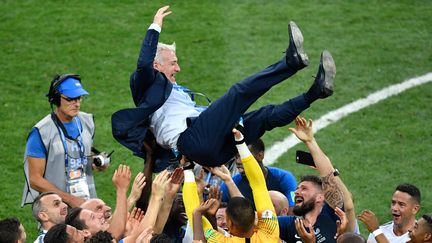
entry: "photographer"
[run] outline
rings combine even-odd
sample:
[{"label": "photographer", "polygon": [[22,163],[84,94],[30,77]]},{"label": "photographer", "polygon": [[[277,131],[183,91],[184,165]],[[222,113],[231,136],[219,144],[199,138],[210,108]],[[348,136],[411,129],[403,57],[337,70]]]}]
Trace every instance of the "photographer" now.
[{"label": "photographer", "polygon": [[92,115],[80,111],[83,96],[88,95],[87,91],[82,87],[80,77],[74,74],[66,74],[61,76],[57,75],[52,81],[47,96],[53,112],[45,117],[33,127],[27,139],[24,161],[25,182],[22,200],[22,206],[33,201],[41,192],[52,191],[59,195],[65,203],[72,207],[78,207],[87,199],[96,197],[96,191],[93,176],[92,169],[103,170],[109,165],[105,160],[103,166],[93,166],[93,161],[98,162],[98,158],[94,160],[91,154],[95,126]]}]

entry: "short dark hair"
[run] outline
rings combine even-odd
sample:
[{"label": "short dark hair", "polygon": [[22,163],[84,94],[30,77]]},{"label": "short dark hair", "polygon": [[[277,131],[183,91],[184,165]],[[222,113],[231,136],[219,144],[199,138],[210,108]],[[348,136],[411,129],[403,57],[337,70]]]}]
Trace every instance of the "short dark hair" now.
[{"label": "short dark hair", "polygon": [[156,234],[151,238],[150,243],[170,243],[174,241],[167,235],[163,233],[159,234]]},{"label": "short dark hair", "polygon": [[55,194],[57,193],[51,192],[43,192],[37,196],[34,200],[32,206],[32,213],[34,217],[38,222],[42,223],[41,220],[38,215],[43,208],[42,206],[41,199],[48,195]]},{"label": "short dark hair", "polygon": [[50,228],[48,231],[45,235],[44,240],[45,243],[63,243],[68,241],[69,237],[66,230],[67,225],[65,224],[57,224]]},{"label": "short dark hair", "polygon": [[78,218],[82,210],[82,208],[72,208],[68,213],[65,219],[65,223],[74,227],[79,230],[83,230],[88,228],[87,227],[84,221]]},{"label": "short dark hair", "polygon": [[20,222],[17,218],[13,217],[14,218],[7,218],[3,220],[0,221],[0,243],[15,243],[19,238],[22,232],[21,233],[20,227],[19,229],[21,223]]},{"label": "short dark hair", "polygon": [[305,175],[301,176],[300,182],[302,182],[307,181],[312,183],[318,186],[318,187],[322,188],[322,182],[321,178],[315,175]]},{"label": "short dark hair", "polygon": [[421,217],[427,222],[428,230],[429,228],[429,233],[432,233],[432,214],[425,214]]},{"label": "short dark hair", "polygon": [[110,243],[114,239],[111,234],[107,231],[99,231],[89,239],[84,242],[87,243]]},{"label": "short dark hair", "polygon": [[239,229],[243,232],[246,232],[252,228],[254,224],[255,220],[255,213],[254,208],[249,200],[243,197],[232,197],[229,201],[226,210],[226,214],[233,223]]},{"label": "short dark hair", "polygon": [[247,145],[251,147],[250,148],[251,153],[257,153],[263,151],[264,153],[265,149],[265,145],[262,139],[260,137],[259,139]]},{"label": "short dark hair", "polygon": [[403,192],[408,194],[417,201],[418,204],[422,203],[421,202],[421,194],[419,189],[414,185],[406,183],[404,183],[399,185],[398,185],[395,190],[396,191],[398,191]]}]

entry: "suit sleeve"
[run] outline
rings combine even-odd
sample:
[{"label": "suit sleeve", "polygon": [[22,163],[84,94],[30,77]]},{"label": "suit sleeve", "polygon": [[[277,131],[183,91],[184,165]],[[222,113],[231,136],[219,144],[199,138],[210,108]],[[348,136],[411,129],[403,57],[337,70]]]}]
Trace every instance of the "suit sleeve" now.
[{"label": "suit sleeve", "polygon": [[140,53],[138,58],[137,67],[134,73],[132,74],[130,83],[131,89],[135,104],[138,105],[141,99],[144,92],[155,80],[156,73],[157,71],[153,68],[153,64],[157,49],[157,46],[160,33],[153,29],[149,29],[141,45]]}]

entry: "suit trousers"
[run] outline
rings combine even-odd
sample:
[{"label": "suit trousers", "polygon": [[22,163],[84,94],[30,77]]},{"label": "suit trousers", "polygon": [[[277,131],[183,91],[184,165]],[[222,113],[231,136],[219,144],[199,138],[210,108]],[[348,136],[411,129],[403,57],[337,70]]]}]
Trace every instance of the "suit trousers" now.
[{"label": "suit trousers", "polygon": [[289,67],[286,63],[285,57],[282,60],[251,76],[235,84],[221,97],[213,103],[197,117],[188,120],[189,127],[180,135],[177,143],[177,147],[180,153],[192,160],[204,166],[218,166],[225,163],[237,154],[232,130],[242,115],[244,120],[244,135],[246,143],[250,143],[255,141],[261,137],[266,131],[269,131],[276,127],[284,126],[290,123],[303,111],[308,108],[310,104],[306,101],[303,94],[289,100],[279,105],[268,105],[254,111],[244,114],[253,103],[275,85],[295,74],[299,70]]}]

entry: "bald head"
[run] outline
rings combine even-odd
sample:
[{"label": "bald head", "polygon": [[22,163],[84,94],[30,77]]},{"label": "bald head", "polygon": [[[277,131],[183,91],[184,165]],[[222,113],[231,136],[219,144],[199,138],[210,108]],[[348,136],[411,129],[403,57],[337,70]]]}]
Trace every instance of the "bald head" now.
[{"label": "bald head", "polygon": [[289,208],[288,200],[286,196],[280,192],[278,191],[269,191],[269,194],[272,202],[275,208],[275,209],[277,216],[283,216],[287,215]]},{"label": "bald head", "polygon": [[339,243],[366,243],[366,240],[360,235],[351,232],[347,232],[338,237],[336,242]]},{"label": "bald head", "polygon": [[102,213],[104,216],[105,220],[111,220],[112,213],[112,209],[102,200],[97,198],[93,198],[85,201],[80,207],[84,209],[87,209],[95,213]]}]

